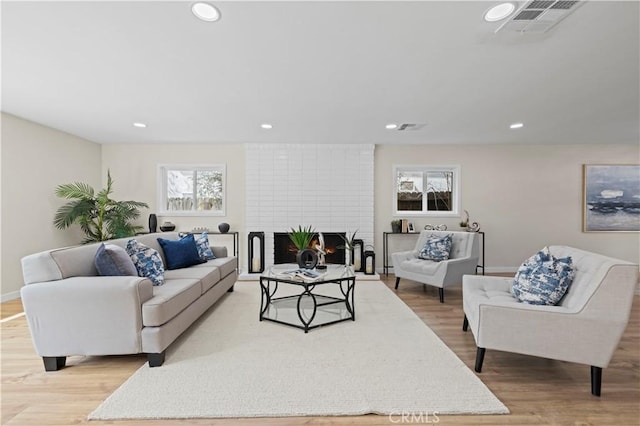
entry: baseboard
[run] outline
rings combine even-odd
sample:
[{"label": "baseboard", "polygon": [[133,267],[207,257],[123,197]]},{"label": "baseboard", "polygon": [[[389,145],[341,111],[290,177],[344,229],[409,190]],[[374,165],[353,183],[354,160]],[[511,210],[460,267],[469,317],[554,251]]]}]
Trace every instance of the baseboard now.
[{"label": "baseboard", "polygon": [[14,291],[0,296],[0,303],[8,301],[13,300],[20,298],[20,291]]}]

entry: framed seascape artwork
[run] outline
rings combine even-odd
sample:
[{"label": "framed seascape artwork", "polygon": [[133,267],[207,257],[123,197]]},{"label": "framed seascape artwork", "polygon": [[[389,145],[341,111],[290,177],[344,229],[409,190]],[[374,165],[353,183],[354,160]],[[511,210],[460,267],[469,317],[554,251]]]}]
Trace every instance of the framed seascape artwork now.
[{"label": "framed seascape artwork", "polygon": [[583,169],[583,232],[605,232],[609,231],[626,232],[640,232],[640,165],[616,165],[584,164]]}]

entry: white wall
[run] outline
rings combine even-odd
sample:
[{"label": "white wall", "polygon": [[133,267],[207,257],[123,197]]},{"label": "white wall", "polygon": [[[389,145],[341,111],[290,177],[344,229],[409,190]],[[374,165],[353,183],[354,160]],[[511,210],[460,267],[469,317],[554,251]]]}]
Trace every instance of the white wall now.
[{"label": "white wall", "polygon": [[102,186],[100,145],[2,112],[1,177],[2,221],[1,248],[2,257],[1,288],[2,300],[16,297],[23,283],[20,259],[26,255],[53,248],[77,244],[82,240],[83,233],[77,228],[59,231],[52,225],[56,209],[66,201],[56,197],[54,193],[56,185],[80,181],[98,188]]},{"label": "white wall", "polygon": [[[392,218],[392,170],[394,164],[461,165],[461,210],[468,210],[472,220],[480,223],[482,231],[486,231],[486,265],[489,271],[512,271],[526,258],[545,245],[559,244],[568,245],[639,263],[640,233],[582,233],[582,165],[604,163],[640,163],[640,149],[636,145],[598,145],[547,145],[527,146],[494,145],[468,146],[412,145],[394,146],[384,145],[376,147],[375,196],[375,210],[376,236],[381,236],[383,231],[389,231]],[[427,224],[446,224],[450,230],[459,230],[459,218],[423,218],[412,219],[420,230]],[[376,238],[377,268],[382,266],[382,238]]]},{"label": "white wall", "polygon": [[[115,198],[121,200],[134,200],[148,203],[150,210],[142,209],[141,218],[136,222],[148,229],[148,214],[157,212],[157,164],[226,164],[226,216],[158,216],[158,222],[170,221],[176,224],[176,231],[190,231],[195,227],[205,227],[213,231],[218,231],[218,224],[223,222],[230,223],[230,231],[241,231],[239,240],[242,253],[246,251],[246,234],[244,234],[245,202],[245,158],[244,145],[240,144],[103,144],[102,149],[102,165],[103,175],[109,169],[115,185]],[[231,250],[233,242],[230,237],[212,237],[211,242],[216,245],[225,245]]]},{"label": "white wall", "polygon": [[[246,214],[247,232],[256,231],[265,232],[265,266],[273,265],[274,232],[286,232],[296,226],[312,226],[316,231],[352,233],[357,230],[357,238],[362,239],[365,245],[372,244],[374,237],[374,145],[368,144],[337,145],[333,144],[246,144],[247,167]],[[248,266],[245,259],[242,268]]]},{"label": "white wall", "polygon": [[[461,165],[461,208],[470,211],[472,221],[479,221],[487,238],[486,262],[489,271],[513,270],[529,255],[546,244],[566,244],[635,262],[640,260],[640,233],[582,233],[582,164],[607,163],[640,163],[640,147],[631,145],[603,145],[522,146],[496,145],[470,146],[408,145],[395,146],[381,145],[375,146],[375,190],[374,237],[378,269],[382,266],[382,231],[389,231],[392,217],[392,169],[394,164]],[[55,211],[65,202],[56,198],[53,191],[57,184],[81,181],[100,189],[106,180],[106,172],[109,168],[115,181],[114,198],[148,202],[152,209],[143,212],[138,223],[146,227],[148,214],[156,210],[157,163],[227,163],[227,209],[225,217],[160,217],[160,221],[171,220],[183,231],[201,225],[216,230],[219,222],[229,222],[232,231],[240,231],[241,267],[246,268],[246,237],[248,229],[246,225],[246,173],[245,144],[181,144],[153,145],[107,144],[101,146],[77,137],[2,113],[1,190],[1,286],[3,300],[16,295],[22,284],[20,257],[34,252],[79,243],[83,235],[78,229],[59,231],[51,225]],[[418,230],[426,224],[445,223],[451,229],[458,229],[459,218],[434,219],[414,218]],[[327,184],[331,189],[337,184],[329,180]]]}]

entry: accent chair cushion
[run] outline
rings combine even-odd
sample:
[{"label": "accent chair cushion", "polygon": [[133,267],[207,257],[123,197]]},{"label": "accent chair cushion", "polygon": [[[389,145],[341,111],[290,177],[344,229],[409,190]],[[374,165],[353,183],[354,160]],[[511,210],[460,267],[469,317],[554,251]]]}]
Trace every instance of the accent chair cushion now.
[{"label": "accent chair cushion", "polygon": [[535,305],[554,305],[558,304],[567,291],[573,280],[575,273],[572,264],[572,259],[570,256],[563,258],[556,258],[550,253],[548,247],[546,247],[528,259],[521,265],[516,274],[513,282],[511,291],[518,301]]},{"label": "accent chair cushion", "polygon": [[137,270],[137,275],[148,278],[152,281],[153,285],[158,286],[164,284],[164,266],[159,253],[154,249],[138,242],[136,239],[130,239],[126,245],[126,250],[134,264]]},{"label": "accent chair cushion", "polygon": [[206,262],[207,261],[200,258],[193,234],[187,234],[187,235],[178,240],[169,240],[161,238],[157,238],[158,241],[163,250],[167,265],[166,264],[168,270],[179,269]]},{"label": "accent chair cushion", "polygon": [[[205,261],[215,259],[216,257],[210,247],[209,243],[208,234],[207,232],[203,232],[200,236],[194,237],[198,252],[200,258]],[[179,233],[179,236],[182,238],[188,235],[187,233]]]},{"label": "accent chair cushion", "polygon": [[427,239],[424,246],[419,253],[418,257],[421,259],[437,261],[447,260],[449,257],[452,245],[452,233],[444,236],[439,236],[433,235],[428,238]]},{"label": "accent chair cushion", "polygon": [[138,272],[132,260],[126,251],[122,247],[112,244],[106,244],[102,243],[98,248],[94,260],[94,262],[99,275],[104,276],[138,276]]}]

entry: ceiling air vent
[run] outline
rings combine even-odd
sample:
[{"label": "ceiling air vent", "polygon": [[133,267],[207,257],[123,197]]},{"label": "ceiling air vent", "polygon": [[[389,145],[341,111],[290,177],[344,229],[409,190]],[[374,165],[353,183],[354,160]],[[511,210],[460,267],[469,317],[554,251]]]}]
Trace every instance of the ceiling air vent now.
[{"label": "ceiling air vent", "polygon": [[397,131],[416,131],[422,129],[425,125],[426,127],[426,123],[403,123],[398,126]]},{"label": "ceiling air vent", "polygon": [[528,33],[542,33],[546,32],[553,27],[583,4],[585,1],[535,0],[527,3],[521,8],[510,18],[497,29],[496,33],[502,31]]}]

